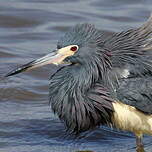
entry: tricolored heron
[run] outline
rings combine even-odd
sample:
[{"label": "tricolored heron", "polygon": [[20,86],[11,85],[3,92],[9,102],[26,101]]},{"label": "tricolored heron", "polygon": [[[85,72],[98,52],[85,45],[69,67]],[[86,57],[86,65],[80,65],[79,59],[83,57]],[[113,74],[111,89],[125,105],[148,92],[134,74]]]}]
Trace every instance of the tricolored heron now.
[{"label": "tricolored heron", "polygon": [[75,133],[78,133],[92,129],[100,125],[108,125],[124,130],[133,132],[136,136],[137,151],[143,150],[142,138],[143,134],[147,134],[152,135],[152,47],[152,17],[150,17],[148,21],[142,26],[138,28],[128,30],[118,33],[113,34],[105,38],[100,30],[96,29],[92,24],[78,24],[67,32],[59,41],[57,45],[57,49],[42,58],[35,60],[16,69],[7,74],[6,76],[10,76],[33,68],[48,64],[57,64],[68,63],[52,75],[50,79],[49,90],[49,98],[53,111],[58,114],[59,118],[64,121],[69,130]]}]

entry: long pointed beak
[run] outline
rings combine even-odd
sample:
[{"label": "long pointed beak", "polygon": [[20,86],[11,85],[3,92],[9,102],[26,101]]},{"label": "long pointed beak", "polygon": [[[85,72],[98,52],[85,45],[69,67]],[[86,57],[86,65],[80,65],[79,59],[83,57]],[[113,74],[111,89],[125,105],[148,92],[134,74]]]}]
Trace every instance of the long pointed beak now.
[{"label": "long pointed beak", "polygon": [[6,75],[4,76],[6,77],[14,75],[22,72],[25,71],[38,67],[49,64],[59,64],[63,63],[63,61],[66,57],[74,55],[75,51],[76,53],[75,48],[77,51],[78,47],[77,45],[70,45],[65,47],[64,47],[60,49],[54,51],[47,55],[43,57],[28,63],[17,68],[10,72]]},{"label": "long pointed beak", "polygon": [[13,70],[6,75],[4,76],[6,77],[14,75],[20,73],[24,71],[30,70],[34,68],[49,64],[57,64],[61,62],[62,62],[63,58],[62,59],[63,55],[61,54],[59,54],[55,51],[52,52],[45,56],[41,58],[34,60],[33,61],[19,67]]}]

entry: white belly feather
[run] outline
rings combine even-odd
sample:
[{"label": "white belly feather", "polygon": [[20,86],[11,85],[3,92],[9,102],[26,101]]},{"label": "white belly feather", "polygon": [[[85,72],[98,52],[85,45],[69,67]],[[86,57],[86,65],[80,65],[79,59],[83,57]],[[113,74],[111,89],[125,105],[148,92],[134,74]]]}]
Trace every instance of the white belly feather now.
[{"label": "white belly feather", "polygon": [[114,112],[112,120],[116,128],[124,130],[133,132],[137,135],[148,134],[152,135],[152,115],[145,114],[142,112],[141,112],[135,108],[131,106],[124,104],[120,102],[113,102],[113,105],[115,112]]}]

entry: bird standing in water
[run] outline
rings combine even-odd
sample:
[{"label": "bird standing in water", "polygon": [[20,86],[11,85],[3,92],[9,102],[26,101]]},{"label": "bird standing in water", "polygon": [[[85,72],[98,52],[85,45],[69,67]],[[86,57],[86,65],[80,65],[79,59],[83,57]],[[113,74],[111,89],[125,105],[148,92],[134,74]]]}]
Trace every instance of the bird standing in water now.
[{"label": "bird standing in water", "polygon": [[59,41],[57,45],[57,49],[42,58],[35,60],[16,69],[7,74],[6,76],[10,76],[27,70],[47,64],[59,64],[66,63],[66,65],[53,74],[50,79],[49,90],[49,96],[51,107],[55,113],[57,113],[60,119],[64,121],[69,130],[77,134],[94,128],[101,125],[105,125],[112,126],[119,129],[129,131],[134,133],[136,137],[137,151],[144,151],[142,140],[143,134],[147,134],[152,135],[152,17],[150,17],[148,21],[141,27],[124,31],[119,33],[115,33],[105,37],[102,32],[90,24],[78,24],[67,32]]}]

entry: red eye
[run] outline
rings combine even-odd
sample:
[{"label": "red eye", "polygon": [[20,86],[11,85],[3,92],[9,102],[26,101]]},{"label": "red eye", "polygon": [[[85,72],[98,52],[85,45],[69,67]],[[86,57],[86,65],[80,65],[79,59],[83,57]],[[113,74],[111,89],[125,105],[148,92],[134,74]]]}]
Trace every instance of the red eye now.
[{"label": "red eye", "polygon": [[78,47],[77,49],[77,46],[74,46],[69,49],[74,52],[77,51]]}]

